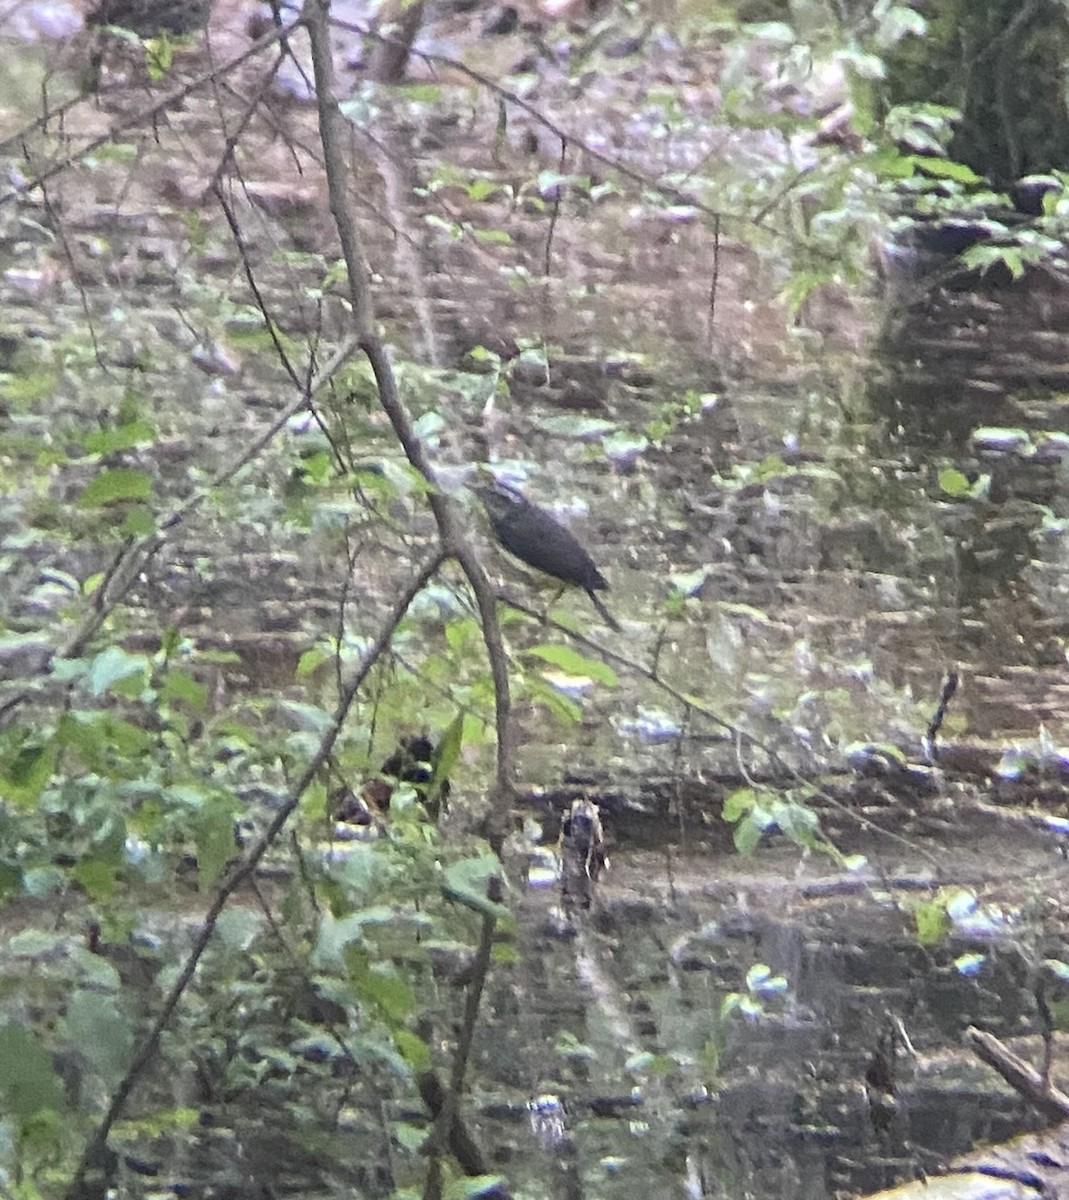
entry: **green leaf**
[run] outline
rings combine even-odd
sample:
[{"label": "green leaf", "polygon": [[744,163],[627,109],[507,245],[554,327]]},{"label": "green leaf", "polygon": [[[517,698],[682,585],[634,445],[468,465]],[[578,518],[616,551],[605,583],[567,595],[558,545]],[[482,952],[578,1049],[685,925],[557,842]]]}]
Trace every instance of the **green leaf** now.
[{"label": "green leaf", "polygon": [[740,855],[747,856],[755,850],[766,827],[768,822],[758,819],[751,813],[743,819],[736,825],[733,835],[733,839],[736,849]]},{"label": "green leaf", "polygon": [[112,712],[98,712],[75,711],[64,714],[57,729],[56,740],[60,746],[75,749],[85,765],[95,770],[105,771],[116,756],[133,761],[151,748],[154,743],[153,734],[131,722],[118,718]]},{"label": "green leaf", "polygon": [[114,998],[99,991],[75,990],[68,1002],[66,1016],[63,1023],[65,1034],[70,1043],[79,1049],[109,1091],[120,1081],[129,1063],[134,1043],[134,1033],[130,1020],[117,1005]]},{"label": "green leaf", "polygon": [[544,643],[531,647],[523,653],[527,656],[539,659],[557,667],[566,673],[577,678],[589,678],[610,687],[616,686],[619,681],[617,674],[603,662],[581,655],[569,647]]},{"label": "green leaf", "polygon": [[746,974],[746,986],[751,993],[760,994],[780,993],[786,991],[788,987],[788,980],[783,975],[773,975],[770,967],[765,964],[761,963],[752,965]]},{"label": "green leaf", "polygon": [[897,148],[884,147],[874,152],[860,157],[856,162],[858,170],[868,170],[881,179],[893,180],[911,178],[916,172],[913,156],[901,153]]},{"label": "green leaf", "polygon": [[733,1015],[738,1010],[743,999],[743,995],[737,992],[733,992],[726,995],[721,1003],[720,1010],[720,1015],[722,1021]]},{"label": "green leaf", "polygon": [[49,1055],[31,1031],[13,1023],[0,1027],[0,1094],[3,1098],[3,1106],[9,1113],[23,1121],[45,1110],[59,1111],[65,1107],[64,1092]]},{"label": "green leaf", "polygon": [[[477,202],[487,199],[501,189],[501,185],[495,180],[488,178],[477,178],[467,185],[468,198]],[[481,346],[474,349],[481,349]]]},{"label": "green leaf", "polygon": [[393,1034],[395,1043],[399,1052],[415,1073],[429,1069],[432,1064],[433,1058],[429,1047],[426,1042],[407,1029],[399,1028]]},{"label": "green leaf", "polygon": [[454,900],[480,913],[499,919],[510,917],[509,909],[489,899],[486,893],[490,879],[500,875],[501,864],[495,855],[485,854],[477,857],[470,857],[450,864],[445,870],[443,892],[447,898]]},{"label": "green leaf", "polygon": [[663,1075],[669,1074],[677,1069],[679,1064],[669,1055],[642,1051],[631,1055],[625,1062],[624,1068],[629,1074]]},{"label": "green leaf", "polygon": [[433,774],[425,789],[425,795],[428,807],[433,811],[434,805],[441,802],[443,785],[448,781],[451,773],[459,760],[463,739],[465,715],[459,711],[440,738],[434,753]]},{"label": "green leaf", "polygon": [[118,646],[110,646],[91,661],[88,672],[87,679],[90,692],[95,696],[99,696],[120,682],[141,676],[136,690],[140,691],[149,670],[149,661],[145,655],[131,655]]},{"label": "green leaf", "polygon": [[403,90],[404,98],[409,101],[431,104],[436,103],[442,96],[440,85],[429,83],[422,84],[406,84]]},{"label": "green leaf", "polygon": [[920,945],[925,946],[935,945],[942,941],[950,931],[951,923],[943,902],[939,898],[919,903],[913,908],[917,939]]},{"label": "green leaf", "polygon": [[386,904],[362,909],[338,919],[333,918],[329,912],[325,912],[320,919],[317,942],[312,957],[314,965],[318,967],[337,966],[343,959],[344,952],[352,945],[363,946],[365,942],[365,925],[388,925],[397,919],[398,914]]},{"label": "green leaf", "polygon": [[453,650],[459,652],[467,652],[469,647],[475,646],[481,643],[481,633],[478,623],[471,619],[459,619],[450,621],[446,626],[444,632],[447,645]]},{"label": "green leaf", "polygon": [[577,724],[582,719],[582,707],[573,699],[550,685],[541,677],[527,673],[524,679],[524,684],[531,698],[541,703],[564,724],[571,725]]},{"label": "green leaf", "polygon": [[670,573],[667,578],[672,587],[683,596],[694,596],[704,584],[710,572],[708,567],[700,567],[690,573]]},{"label": "green leaf", "polygon": [[725,798],[722,810],[722,818],[725,822],[735,823],[754,809],[760,798],[759,793],[751,788],[739,788],[728,794]]},{"label": "green leaf", "polygon": [[771,969],[768,965],[761,963],[756,963],[749,968],[746,975],[746,983],[748,990],[752,991],[757,990],[773,975]]},{"label": "green leaf", "polygon": [[57,682],[64,683],[76,682],[85,678],[89,667],[89,661],[83,658],[69,659],[58,656],[52,659],[51,668],[52,679]]},{"label": "green leaf", "polygon": [[955,958],[953,965],[960,974],[971,977],[976,975],[986,960],[986,956],[978,952],[967,952]]},{"label": "green leaf", "polygon": [[502,942],[498,942],[493,945],[491,952],[491,961],[498,966],[516,966],[521,960],[521,955],[516,947]]},{"label": "green leaf", "polygon": [[938,481],[940,489],[945,493],[951,496],[959,497],[968,495],[970,490],[970,484],[966,474],[955,468],[947,468],[939,472]]},{"label": "green leaf", "polygon": [[155,431],[147,421],[136,420],[119,426],[91,432],[84,439],[83,446],[87,455],[104,455],[150,443],[155,439]]},{"label": "green leaf", "polygon": [[[390,1127],[392,1135],[396,1140],[399,1146],[408,1153],[414,1155],[418,1153],[427,1141],[428,1134],[425,1126],[399,1121],[393,1123]],[[396,1200],[416,1200],[418,1193],[408,1190],[393,1193]]]},{"label": "green leaf", "polygon": [[412,1014],[415,1008],[415,996],[410,984],[400,973],[392,962],[368,962],[364,952],[354,947],[345,957],[351,979],[358,996],[363,1003],[373,1005],[391,1025],[399,1025]]},{"label": "green leaf", "polygon": [[228,802],[216,802],[208,805],[198,814],[193,824],[200,887],[208,888],[217,879],[228,862],[237,855],[238,851],[235,841],[234,826],[234,811]]},{"label": "green leaf", "polygon": [[331,661],[334,657],[333,651],[323,645],[316,645],[302,653],[299,659],[296,674],[299,679],[305,678],[314,673],[325,663]]},{"label": "green leaf", "polygon": [[782,832],[795,844],[807,848],[814,848],[819,834],[820,822],[816,812],[795,800],[775,801],[769,815]]},{"label": "green leaf", "polygon": [[79,505],[84,508],[102,507],[118,501],[139,500],[151,499],[153,487],[151,477],[144,472],[128,468],[113,468],[102,471],[86,486],[78,500]]},{"label": "green leaf", "polygon": [[92,856],[81,859],[71,871],[72,878],[83,887],[90,898],[98,901],[108,899],[115,893],[117,881],[115,865],[105,858]]},{"label": "green leaf", "polygon": [[510,234],[504,230],[475,229],[472,232],[476,241],[481,243],[503,245],[511,245],[513,240]]},{"label": "green leaf", "polygon": [[53,775],[58,746],[53,742],[42,744],[26,742],[16,749],[11,759],[3,764],[4,799],[21,808],[34,806]]},{"label": "green leaf", "polygon": [[189,673],[179,668],[173,668],[167,672],[160,689],[160,698],[167,701],[180,701],[197,711],[202,710],[207,702],[207,689]]},{"label": "green leaf", "polygon": [[135,503],[125,512],[123,521],[120,527],[120,531],[123,535],[133,537],[145,537],[154,533],[156,529],[156,521],[154,511],[144,504]]},{"label": "green leaf", "polygon": [[947,179],[967,185],[974,185],[982,182],[982,177],[965,164],[948,159],[923,156],[913,156],[914,164],[919,171],[932,177]]},{"label": "green leaf", "polygon": [[158,36],[144,39],[143,44],[146,71],[153,82],[159,82],[173,66],[174,44],[168,34],[164,33]]},{"label": "green leaf", "polygon": [[1002,266],[1009,270],[1013,279],[1020,279],[1025,269],[1024,257],[1018,247],[1005,245],[979,244],[968,248],[959,256],[967,267],[985,272],[997,266]]}]

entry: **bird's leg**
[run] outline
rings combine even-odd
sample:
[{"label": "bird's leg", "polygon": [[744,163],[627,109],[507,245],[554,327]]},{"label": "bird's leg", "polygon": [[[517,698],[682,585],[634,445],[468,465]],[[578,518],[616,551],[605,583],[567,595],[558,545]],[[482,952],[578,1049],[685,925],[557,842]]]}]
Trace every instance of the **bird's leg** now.
[{"label": "bird's leg", "polygon": [[550,613],[554,605],[558,603],[567,589],[567,585],[561,585],[555,589],[551,598],[547,604],[545,613],[543,619],[544,623],[548,623],[550,617]]}]

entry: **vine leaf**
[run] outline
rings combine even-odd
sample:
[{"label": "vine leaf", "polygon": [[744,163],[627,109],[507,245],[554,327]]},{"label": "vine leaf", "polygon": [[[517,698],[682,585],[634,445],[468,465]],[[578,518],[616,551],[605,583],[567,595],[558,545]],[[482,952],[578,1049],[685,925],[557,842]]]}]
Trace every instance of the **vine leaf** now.
[{"label": "vine leaf", "polygon": [[63,1090],[48,1053],[34,1035],[28,1030],[12,1023],[0,1027],[0,1093],[4,1100],[4,1106],[12,1115],[25,1120],[45,1110],[57,1111],[65,1107]]}]

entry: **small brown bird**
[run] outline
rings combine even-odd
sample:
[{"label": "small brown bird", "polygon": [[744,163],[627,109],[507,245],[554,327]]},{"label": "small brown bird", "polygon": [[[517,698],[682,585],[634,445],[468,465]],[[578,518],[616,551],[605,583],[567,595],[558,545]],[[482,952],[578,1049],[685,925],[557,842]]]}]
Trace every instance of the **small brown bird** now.
[{"label": "small brown bird", "polygon": [[490,486],[481,486],[474,490],[487,512],[496,539],[503,548],[526,564],[567,584],[582,587],[601,616],[613,631],[620,633],[622,629],[595,592],[608,589],[608,584],[589,554],[572,533],[546,511],[531,503],[519,492],[500,483]]},{"label": "small brown bird", "polygon": [[407,783],[412,785],[432,822],[436,822],[447,804],[451,789],[450,781],[446,778],[436,779],[440,750],[426,734],[401,736],[396,749],[382,765],[377,775],[367,780],[358,794],[345,783],[335,789],[330,798],[330,812],[335,820],[349,825],[368,826],[383,822],[388,811],[397,783]]},{"label": "small brown bird", "polygon": [[562,893],[565,901],[578,901],[583,908],[590,908],[599,876],[609,865],[604,832],[597,804],[585,797],[581,797],[572,803],[562,822],[560,843]]}]

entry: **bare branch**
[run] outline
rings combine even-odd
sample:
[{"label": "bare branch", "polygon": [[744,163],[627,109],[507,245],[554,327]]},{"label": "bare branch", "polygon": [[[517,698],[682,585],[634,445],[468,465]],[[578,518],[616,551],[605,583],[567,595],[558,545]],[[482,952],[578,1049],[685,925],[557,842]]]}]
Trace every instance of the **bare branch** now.
[{"label": "bare branch", "polygon": [[328,729],[288,797],[265,830],[244,856],[220,881],[188,955],[164,1001],[160,1011],[113,1095],[105,1116],[87,1146],[66,1193],[67,1200],[77,1200],[84,1195],[83,1184],[87,1172],[103,1151],[111,1129],[121,1114],[134,1085],[155,1055],[161,1036],[195,974],[203,954],[212,940],[217,922],[230,898],[241,884],[250,877],[299,804],[302,797],[330,756],[348,713],[369,673],[389,646],[397,628],[412,602],[441,566],[446,556],[437,551],[421,565],[405,590],[395,602],[373,642],[366,652],[354,677],[341,694]]},{"label": "bare branch", "polygon": [[[15,201],[38,189],[45,183],[103,146],[113,142],[128,130],[150,123],[213,80],[228,74],[244,63],[290,35],[300,23],[270,30],[242,53],[207,71],[180,87],[169,92],[154,104],[115,123],[107,133],[91,140],[79,149],[53,162],[28,181],[0,196],[0,206]],[[36,127],[36,123],[0,143],[0,156],[12,153]]]},{"label": "bare branch", "polygon": [[465,534],[454,504],[439,490],[434,469],[412,427],[411,421],[398,393],[396,379],[385,347],[378,334],[365,254],[349,207],[347,162],[345,154],[346,126],[338,105],[329,32],[329,0],[306,0],[302,15],[309,34],[330,207],[336,225],[347,270],[356,335],[375,376],[380,403],[409,462],[431,485],[428,502],[438,527],[443,552],[458,560],[476,598],[495,690],[498,751],[496,777],[490,823],[490,843],[498,851],[506,833],[511,790],[512,758],[510,726],[510,696],[507,658],[497,618],[494,592]]},{"label": "bare branch", "polygon": [[[356,349],[354,341],[347,341],[317,377],[315,386],[310,392],[301,394],[280,412],[270,426],[231,462],[158,522],[156,532],[134,541],[128,541],[106,570],[104,580],[97,591],[92,612],[80,625],[63,648],[51,654],[38,672],[39,676],[47,671],[54,657],[78,657],[110,614],[121,604],[132,585],[168,540],[170,533],[217,488],[228,481],[259,454],[297,412],[309,405],[312,399],[327,385]],[[0,705],[0,724],[28,699],[29,691],[24,689]]]},{"label": "bare branch", "polygon": [[994,1035],[970,1026],[964,1034],[966,1042],[982,1061],[993,1068],[1023,1097],[1047,1118],[1053,1121],[1063,1121],[1069,1118],[1069,1096],[1052,1084],[1050,1079],[1011,1051]]},{"label": "bare branch", "polygon": [[[620,176],[675,203],[684,203],[712,218],[733,219],[746,223],[752,223],[748,217],[725,213],[701,202],[697,197],[680,191],[677,187],[666,185],[583,139],[515,92],[501,85],[497,81],[457,59],[444,55],[412,49],[412,54],[432,66],[446,68],[450,72],[459,72],[508,104],[520,109],[564,144],[571,145],[593,160],[601,163]],[[393,40],[372,29],[357,23],[336,20],[332,22],[336,27],[382,41]]]}]

